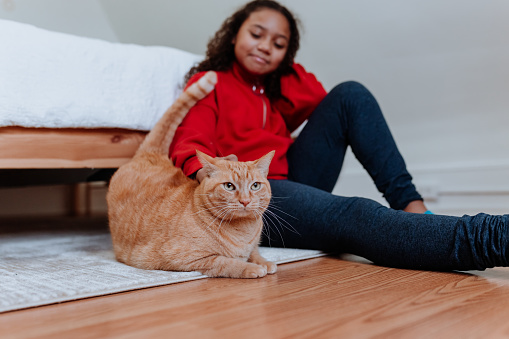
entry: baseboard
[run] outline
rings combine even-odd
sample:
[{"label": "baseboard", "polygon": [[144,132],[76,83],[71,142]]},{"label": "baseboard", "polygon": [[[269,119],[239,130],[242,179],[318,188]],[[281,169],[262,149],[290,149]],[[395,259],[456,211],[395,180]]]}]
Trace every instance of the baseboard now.
[{"label": "baseboard", "polygon": [[[505,214],[509,213],[509,160],[490,160],[492,161],[443,163],[439,164],[415,166],[409,166],[409,170],[419,191],[424,198],[428,207],[436,213],[455,215],[482,213]],[[373,199],[387,205],[381,194],[377,191],[368,175],[362,168],[354,166],[343,171],[333,192],[334,194],[350,196],[361,196]]]}]

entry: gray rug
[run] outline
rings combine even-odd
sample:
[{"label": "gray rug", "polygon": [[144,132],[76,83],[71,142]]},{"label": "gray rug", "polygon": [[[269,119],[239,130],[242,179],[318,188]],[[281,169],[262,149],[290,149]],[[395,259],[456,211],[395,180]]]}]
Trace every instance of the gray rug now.
[{"label": "gray rug", "polygon": [[[69,228],[61,227],[55,230],[44,228],[40,230],[17,230],[12,228],[7,232],[0,233],[0,313],[9,311],[120,292],[205,278],[205,276],[197,272],[174,272],[141,270],[120,263],[115,260],[108,231],[105,227],[87,229],[77,228],[69,223]],[[279,264],[321,256],[324,254],[320,251],[273,248],[261,248],[261,254],[266,258]]]}]

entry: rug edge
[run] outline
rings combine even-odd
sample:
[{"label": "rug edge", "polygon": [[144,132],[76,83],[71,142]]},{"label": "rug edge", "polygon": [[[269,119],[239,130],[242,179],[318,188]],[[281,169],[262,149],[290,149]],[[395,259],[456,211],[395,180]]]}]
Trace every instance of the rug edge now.
[{"label": "rug edge", "polygon": [[14,307],[0,308],[0,314],[15,311],[39,307],[49,306],[57,304],[92,298],[96,297],[100,297],[127,292],[131,292],[137,290],[142,290],[148,288],[157,287],[185,282],[202,279],[208,277],[204,275],[200,275],[198,276],[186,277],[173,280],[170,282],[164,282],[146,283],[130,287],[126,289],[119,290],[118,288],[112,289],[106,289],[102,291],[98,292],[90,293],[86,293],[78,295],[74,298],[68,298],[70,297],[62,298],[63,297],[58,298],[50,299],[42,304],[40,302],[36,303],[26,303],[18,305]]},{"label": "rug edge", "polygon": [[[0,307],[0,314],[11,312],[24,310],[32,308],[48,306],[52,305],[97,297],[99,297],[149,288],[164,286],[201,279],[208,278],[206,275],[201,274],[196,276],[184,277],[178,278],[171,281],[160,281],[152,283],[145,283],[128,287],[130,288],[122,289],[117,288],[107,289],[92,293],[85,293],[71,297],[60,297],[49,299],[43,303],[39,302],[29,302],[7,307]],[[285,259],[273,261],[278,265],[296,262],[319,257],[325,256],[328,254],[320,251],[306,250],[300,250],[303,251],[310,251],[313,253],[308,253],[295,257],[289,257]],[[194,272],[198,274],[200,272]]]}]

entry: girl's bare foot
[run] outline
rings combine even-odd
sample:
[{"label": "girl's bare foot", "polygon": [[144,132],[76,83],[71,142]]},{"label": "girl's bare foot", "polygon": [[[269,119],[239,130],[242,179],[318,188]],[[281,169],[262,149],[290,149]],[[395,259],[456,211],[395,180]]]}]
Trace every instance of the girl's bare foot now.
[{"label": "girl's bare foot", "polygon": [[404,209],[405,212],[414,213],[420,213],[420,214],[424,213],[428,210],[424,204],[423,201],[419,200],[415,200],[415,201],[410,202]]}]

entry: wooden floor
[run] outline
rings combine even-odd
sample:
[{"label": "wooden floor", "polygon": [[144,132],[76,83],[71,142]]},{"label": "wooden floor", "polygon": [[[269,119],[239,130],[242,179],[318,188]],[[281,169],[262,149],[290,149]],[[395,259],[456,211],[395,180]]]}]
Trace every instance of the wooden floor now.
[{"label": "wooden floor", "polygon": [[460,273],[441,273],[393,269],[375,266],[361,261],[324,257],[279,266],[278,274],[255,280],[206,279],[12,312],[0,314],[0,338],[7,338],[272,338],[363,338],[367,337],[392,338],[488,338],[509,337],[509,269],[494,269],[483,272],[484,276]]}]

